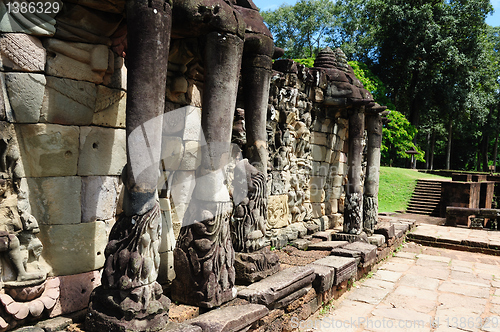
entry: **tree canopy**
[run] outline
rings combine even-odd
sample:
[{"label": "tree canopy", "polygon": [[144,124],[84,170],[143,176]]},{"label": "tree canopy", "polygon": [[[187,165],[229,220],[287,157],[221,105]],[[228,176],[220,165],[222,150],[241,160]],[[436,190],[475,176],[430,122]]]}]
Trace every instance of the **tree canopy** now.
[{"label": "tree canopy", "polygon": [[[499,78],[498,66],[500,43],[500,29],[489,27],[485,22],[486,16],[491,13],[492,7],[489,0],[299,0],[295,6],[283,5],[276,10],[262,12],[263,16],[275,37],[276,44],[285,49],[285,56],[291,58],[302,58],[313,57],[323,46],[340,47],[350,60],[355,60],[361,75],[370,72],[376,79],[365,84],[376,84],[368,89],[384,104],[406,117],[418,134],[412,135],[413,143],[425,151],[428,168],[432,168],[434,160],[442,168],[488,169],[492,158],[496,161],[498,146]],[[454,154],[454,143],[460,150],[460,154]],[[394,121],[401,118],[394,112]]]}]

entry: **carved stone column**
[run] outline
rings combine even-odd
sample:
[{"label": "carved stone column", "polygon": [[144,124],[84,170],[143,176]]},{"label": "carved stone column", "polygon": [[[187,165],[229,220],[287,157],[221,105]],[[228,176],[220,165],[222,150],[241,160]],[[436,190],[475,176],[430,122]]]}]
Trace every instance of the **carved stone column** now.
[{"label": "carved stone column", "polygon": [[378,194],[379,184],[380,162],[382,138],[382,130],[383,126],[382,122],[382,118],[379,112],[387,108],[377,105],[376,107],[372,107],[366,114],[366,120],[368,136],[367,149],[367,166],[364,190],[363,211],[364,215],[363,224],[363,229],[368,235],[372,235],[378,219]]},{"label": "carved stone column", "polygon": [[345,233],[354,234],[360,234],[363,229],[363,210],[362,199],[363,199],[361,187],[362,159],[363,146],[362,144],[364,132],[365,121],[364,106],[360,107],[354,108],[349,112],[349,143],[348,166],[348,180],[345,207],[343,229]]},{"label": "carved stone column", "polygon": [[157,191],[165,92],[171,22],[171,9],[169,4],[161,0],[128,0],[127,5],[128,41],[127,61],[128,75],[128,87],[126,117],[127,143],[127,165],[123,175],[125,186],[124,212],[111,230],[109,241],[105,251],[106,260],[102,278],[102,285],[93,291],[86,323],[87,329],[91,331],[156,331],[164,328],[168,320],[168,311],[170,300],[163,295],[161,286],[156,282],[160,261],[158,250],[161,238],[161,219]]},{"label": "carved stone column", "polygon": [[202,126],[206,141],[206,146],[202,147],[202,158],[201,165],[197,172],[196,184],[190,204],[184,217],[183,224],[174,252],[174,267],[177,275],[172,284],[172,298],[180,302],[208,308],[216,307],[236,297],[234,262],[234,253],[230,233],[230,223],[233,207],[226,184],[226,176],[224,167],[228,164],[230,156],[230,144],[243,46],[243,40],[237,36],[223,33],[213,32],[207,35],[205,54],[205,78],[202,113]]}]

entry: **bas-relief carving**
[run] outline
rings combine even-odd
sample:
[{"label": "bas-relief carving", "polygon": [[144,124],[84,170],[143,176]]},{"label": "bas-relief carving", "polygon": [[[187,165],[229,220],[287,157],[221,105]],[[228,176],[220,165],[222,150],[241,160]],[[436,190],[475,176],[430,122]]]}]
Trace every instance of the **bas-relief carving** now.
[{"label": "bas-relief carving", "polygon": [[268,231],[272,229],[287,227],[288,223],[288,216],[289,212],[288,197],[287,195],[280,195],[278,196],[269,196],[268,201],[268,216],[266,224]]},{"label": "bas-relief carving", "polygon": [[59,289],[57,281],[44,282],[50,269],[41,256],[43,246],[37,235],[40,230],[37,221],[31,213],[27,192],[21,187],[21,180],[18,176],[20,172],[18,160],[20,156],[14,131],[13,126],[4,122],[0,122],[0,271],[1,281],[0,297],[3,307],[0,312],[5,310],[5,314],[0,316],[0,329],[11,328],[15,326],[30,315],[34,317],[40,316],[45,309],[51,309],[54,305],[58,295]]},{"label": "bas-relief carving", "polygon": [[40,40],[36,37],[21,33],[8,33],[0,35],[0,67],[7,69],[16,71],[41,72],[44,70],[46,59],[46,52]]}]

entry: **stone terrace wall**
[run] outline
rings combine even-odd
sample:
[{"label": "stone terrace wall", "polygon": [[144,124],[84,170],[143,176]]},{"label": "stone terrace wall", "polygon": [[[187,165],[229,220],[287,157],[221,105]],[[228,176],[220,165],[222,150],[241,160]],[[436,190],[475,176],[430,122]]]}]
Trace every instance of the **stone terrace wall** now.
[{"label": "stone terrace wall", "polygon": [[[267,129],[269,138],[270,161],[268,187],[269,195],[269,206],[268,223],[274,235],[286,234],[299,225],[303,225],[309,229],[326,228],[333,228],[341,225],[344,201],[344,186],[346,179],[347,148],[345,143],[348,132],[348,122],[346,112],[337,107],[324,106],[325,97],[328,93],[328,86],[325,82],[318,87],[317,81],[318,77],[314,78],[308,68],[289,61],[283,60],[276,63],[275,68],[285,67],[284,73],[276,71],[272,79]],[[286,245],[286,241],[278,241],[279,247]]]},{"label": "stone terrace wall", "polygon": [[[126,162],[125,137],[126,68],[124,58],[112,51],[113,33],[119,37],[122,15],[109,13],[102,17],[78,5],[66,3],[69,9],[66,16],[58,15],[58,21],[68,22],[75,17],[84,17],[98,24],[97,30],[87,26],[77,28],[92,33],[83,35],[93,40],[86,42],[80,37],[55,28],[55,20],[51,20],[42,28],[33,30],[3,23],[0,38],[0,121],[4,129],[1,137],[15,154],[0,150],[0,157],[14,159],[13,177],[19,180],[18,200],[30,202],[23,207],[38,221],[40,232],[37,236],[43,245],[42,260],[49,266],[48,277],[60,284],[59,293],[52,296],[54,301],[49,315],[54,316],[86,308],[91,290],[100,283],[99,271],[104,265],[104,252],[110,228],[120,210],[121,172]],[[268,184],[268,231],[262,241],[267,245],[282,247],[299,236],[321,229],[333,228],[342,225],[343,200],[346,175],[348,122],[346,109],[336,104],[336,91],[321,73],[286,60],[276,62],[271,85],[267,124],[269,151]],[[172,40],[169,60],[162,160],[163,177],[159,183],[160,200],[164,218],[161,271],[159,281],[165,283],[173,279],[173,250],[182,219],[194,187],[195,173],[200,161],[200,149],[204,142],[200,123],[203,85],[203,68],[197,39]],[[15,281],[17,274],[6,257],[1,258],[1,281]],[[236,109],[234,143],[244,143],[244,125],[241,121],[242,109]],[[234,161],[241,157],[235,144]],[[23,253],[30,259],[31,255],[27,246]],[[0,321],[0,329],[10,323]],[[234,164],[228,165],[229,175]]]}]

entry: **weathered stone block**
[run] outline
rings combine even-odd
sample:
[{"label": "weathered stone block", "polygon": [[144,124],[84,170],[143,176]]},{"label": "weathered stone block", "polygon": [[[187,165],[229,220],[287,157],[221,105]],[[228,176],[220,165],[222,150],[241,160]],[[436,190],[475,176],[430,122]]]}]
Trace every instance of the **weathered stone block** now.
[{"label": "weathered stone block", "polygon": [[298,239],[291,242],[290,244],[300,250],[308,250],[309,245],[311,245],[311,241],[304,239],[300,238],[302,239]]},{"label": "weathered stone block", "polygon": [[323,241],[331,241],[331,232],[325,231],[321,231],[313,234],[313,238],[317,238],[322,240]]},{"label": "weathered stone block", "polygon": [[203,332],[203,330],[201,327],[187,324],[183,323],[178,323],[171,321],[166,325],[166,326],[164,330],[161,331],[166,332]]},{"label": "weathered stone block", "polygon": [[323,216],[325,216],[326,212],[325,208],[326,208],[325,204],[323,203],[312,203],[312,217],[315,218],[319,218]]},{"label": "weathered stone block", "polygon": [[198,317],[187,321],[184,323],[201,327],[204,332],[208,332],[243,331],[250,326],[263,317],[268,314],[269,310],[265,306],[257,304],[249,304],[243,305],[225,307],[217,310],[213,310]]},{"label": "weathered stone block", "polygon": [[359,235],[343,233],[339,232],[340,233],[332,233],[332,240],[339,241],[347,241],[350,243],[355,242],[357,241],[368,242],[367,237],[368,236],[364,233],[359,234]]},{"label": "weathered stone block", "polygon": [[311,144],[310,146],[311,150],[311,154],[312,160],[316,161],[323,162],[325,161],[326,153],[326,148],[327,147],[314,144]]},{"label": "weathered stone block", "polygon": [[6,69],[15,71],[36,72],[43,72],[44,70],[46,59],[46,53],[42,44],[38,38],[22,33],[5,33],[0,36],[0,67]]},{"label": "weathered stone block", "polygon": [[310,198],[312,203],[321,203],[324,201],[325,195],[324,186],[326,181],[325,177],[317,176],[312,176],[310,179]]},{"label": "weathered stone block", "polygon": [[184,107],[185,111],[185,123],[183,137],[183,141],[193,141],[204,142],[203,131],[201,125],[201,109],[197,107],[189,106]]},{"label": "weathered stone block", "polygon": [[162,139],[161,160],[166,170],[175,170],[179,169],[182,160],[184,155],[184,145],[180,137],[172,136],[163,136]]},{"label": "weathered stone block", "polygon": [[326,133],[316,132],[313,131],[311,134],[310,141],[311,145],[312,144],[327,146],[327,135]]},{"label": "weathered stone block", "polygon": [[125,128],[126,114],[126,94],[124,91],[117,89],[112,89],[98,84],[97,89],[97,98],[94,116],[93,114],[92,124],[98,126],[118,128]]},{"label": "weathered stone block", "polygon": [[249,253],[237,253],[234,262],[234,267],[236,271],[236,281],[241,283],[248,284],[261,280],[280,271],[280,266],[279,259],[275,252],[270,251],[267,247],[263,249]]},{"label": "weathered stone block", "polygon": [[292,224],[291,223],[290,227],[298,232],[298,237],[302,238],[303,237],[307,235],[307,229],[304,224],[303,222],[297,222]]},{"label": "weathered stone block", "polygon": [[172,282],[175,278],[174,262],[174,258],[173,251],[168,251],[166,252],[160,253],[160,264],[157,281],[162,284],[168,284]]},{"label": "weathered stone block", "polygon": [[388,243],[390,239],[394,238],[395,236],[395,229],[393,224],[389,222],[380,222],[378,223],[377,223],[374,230],[375,234],[380,234],[384,236],[385,238],[385,242]]},{"label": "weathered stone block", "polygon": [[196,170],[200,166],[201,162],[201,146],[199,141],[184,141],[184,154],[181,161],[179,168],[182,170]]},{"label": "weathered stone block", "polygon": [[368,237],[368,239],[369,243],[378,247],[382,246],[385,242],[385,236],[381,234],[375,234],[373,235]]},{"label": "weathered stone block", "polygon": [[41,74],[27,73],[5,73],[5,83],[11,109],[13,113],[14,121],[17,123],[37,123],[40,118],[40,113],[42,106],[46,82],[45,75]]},{"label": "weathered stone block", "polygon": [[98,127],[82,127],[80,138],[80,156],[78,164],[78,175],[82,176],[103,175],[120,175],[127,161],[126,156],[126,137],[125,130],[119,129],[104,128]]},{"label": "weathered stone block", "polygon": [[107,220],[115,217],[115,211],[121,189],[118,177],[100,176],[94,176],[90,177],[82,177],[82,222],[93,222],[99,220]]},{"label": "weathered stone block", "polygon": [[61,315],[73,313],[87,308],[89,303],[90,295],[94,288],[95,288],[101,284],[101,277],[99,271],[92,271],[84,273],[73,275],[56,277],[60,279],[60,295],[54,307],[50,313],[50,317],[55,317]]},{"label": "weathered stone block", "polygon": [[126,69],[124,58],[117,56],[109,49],[109,54],[110,64],[115,68],[109,68],[105,75],[103,79],[103,85],[114,89],[118,89],[126,91],[127,87],[127,67]]},{"label": "weathered stone block", "polygon": [[329,216],[330,227],[328,228],[335,229],[342,226],[343,224],[343,214],[337,213],[338,214],[333,214]]},{"label": "weathered stone block", "polygon": [[341,136],[339,136],[336,141],[335,146],[333,150],[338,151],[343,151],[344,147],[344,139],[341,138]]},{"label": "weathered stone block", "polygon": [[109,57],[109,48],[105,45],[96,45],[92,44],[68,42],[52,38],[44,40],[43,44],[47,51],[47,61],[45,70],[47,75],[72,79],[78,81],[85,81],[98,84],[103,83],[104,75],[108,69]]},{"label": "weathered stone block", "polygon": [[[360,242],[356,242],[352,243],[348,243],[341,248],[352,252],[352,254],[344,252],[340,253],[339,251],[339,255],[344,256],[349,255],[346,257],[355,257],[353,258],[361,257],[361,263],[365,266],[369,265],[375,262],[376,258],[377,246],[368,243]],[[337,255],[337,249],[332,249],[332,255]]]},{"label": "weathered stone block", "polygon": [[47,84],[42,111],[42,118],[49,123],[54,123],[66,125],[90,125],[93,119],[96,106],[97,90],[95,84],[87,82],[55,77],[47,76]]},{"label": "weathered stone block", "polygon": [[317,250],[330,251],[334,249],[335,248],[341,247],[349,243],[346,241],[332,241],[328,240],[330,241],[324,241],[312,244],[309,245],[309,250]]},{"label": "weathered stone block", "polygon": [[334,285],[338,285],[344,281],[356,276],[357,271],[357,267],[356,260],[352,258],[333,256],[329,256],[316,261],[312,264],[327,266],[335,269],[335,274]]},{"label": "weathered stone block", "polygon": [[281,271],[276,274],[249,286],[245,289],[239,292],[238,296],[252,303],[260,303],[265,305],[269,305],[277,300],[281,299],[310,284],[311,284],[315,276],[313,268],[307,267],[293,267],[282,271]]},{"label": "weathered stone block", "polygon": [[345,176],[340,175],[336,175],[331,177],[331,183],[333,187],[341,187],[343,185],[344,177]]},{"label": "weathered stone block", "polygon": [[335,268],[323,265],[319,265],[313,263],[308,265],[308,266],[313,268],[315,273],[315,278],[312,284],[317,293],[323,293],[332,288],[334,284],[335,280]]},{"label": "weathered stone block", "polygon": [[56,318],[45,320],[40,322],[36,324],[36,327],[41,328],[46,332],[54,332],[63,330],[73,323],[72,319],[71,318],[63,317],[56,317]]},{"label": "weathered stone block", "polygon": [[52,274],[56,276],[69,275],[77,274],[100,269],[104,264],[104,250],[108,241],[108,236],[105,223],[101,221],[91,223],[87,223],[72,225],[40,225],[40,239],[44,245],[42,255],[47,262],[52,268]]},{"label": "weathered stone block", "polygon": [[[274,302],[270,305],[271,309],[277,309],[287,307],[291,305],[295,301],[300,301],[299,299],[305,296],[311,288],[312,284],[298,290],[291,294],[285,297]],[[288,312],[288,307],[287,310]]]},{"label": "weathered stone block", "polygon": [[40,225],[48,225],[79,224],[81,221],[81,191],[82,185],[80,177],[70,176],[66,177],[55,177],[33,178],[27,178],[27,183],[29,190],[29,197],[32,213],[35,217]]},{"label": "weathered stone block", "polygon": [[173,201],[176,206],[180,203],[186,204],[190,202],[192,195],[196,182],[196,171],[176,171],[173,176],[171,187],[171,193]]},{"label": "weathered stone block", "polygon": [[[326,203],[326,215],[330,215],[338,213],[338,199],[331,199],[330,201]],[[329,228],[334,228],[334,226],[332,227],[330,226]]]},{"label": "weathered stone block", "polygon": [[331,190],[331,194],[330,198],[333,199],[337,199],[337,200],[341,198],[343,192],[343,188],[341,187],[332,187]]},{"label": "weathered stone block", "polygon": [[23,160],[25,176],[30,177],[69,176],[76,175],[79,155],[79,136],[80,132],[78,127],[70,126],[64,126],[49,124],[29,124],[16,126],[17,137],[19,138],[21,157]]},{"label": "weathered stone block", "polygon": [[330,166],[329,163],[324,162],[312,161],[312,176],[320,176],[325,177],[328,175]]}]

